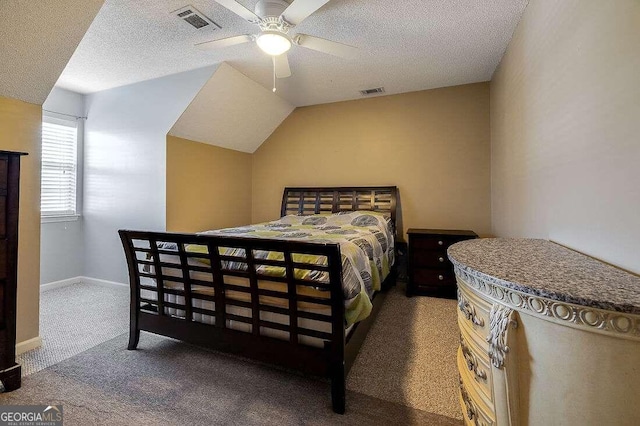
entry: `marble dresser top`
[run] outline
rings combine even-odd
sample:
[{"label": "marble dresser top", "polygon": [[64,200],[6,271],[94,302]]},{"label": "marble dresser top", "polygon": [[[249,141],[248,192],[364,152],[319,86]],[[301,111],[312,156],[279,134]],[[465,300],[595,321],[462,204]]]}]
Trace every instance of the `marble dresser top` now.
[{"label": "marble dresser top", "polygon": [[529,294],[580,305],[640,315],[640,277],[633,275],[594,259],[546,240],[531,239],[490,238],[464,241],[453,245],[448,249],[448,256],[456,267],[493,283]]}]

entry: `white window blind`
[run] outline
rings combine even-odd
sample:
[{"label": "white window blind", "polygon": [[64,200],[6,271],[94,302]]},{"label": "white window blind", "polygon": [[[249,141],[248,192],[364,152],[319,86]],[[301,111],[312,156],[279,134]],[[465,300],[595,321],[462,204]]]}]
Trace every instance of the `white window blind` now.
[{"label": "white window blind", "polygon": [[56,119],[47,119],[43,122],[42,131],[42,159],[41,182],[41,216],[55,216],[76,215],[77,154],[77,131],[76,122]]}]

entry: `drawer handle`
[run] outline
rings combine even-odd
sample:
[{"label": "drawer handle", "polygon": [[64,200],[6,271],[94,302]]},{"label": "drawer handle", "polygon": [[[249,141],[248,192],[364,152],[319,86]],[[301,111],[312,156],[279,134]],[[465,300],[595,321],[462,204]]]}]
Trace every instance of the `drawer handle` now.
[{"label": "drawer handle", "polygon": [[442,240],[439,240],[438,243],[438,245],[442,246],[444,244]]},{"label": "drawer handle", "polygon": [[442,262],[440,263],[444,262],[444,258],[443,257],[440,257],[438,258],[439,262]]},{"label": "drawer handle", "polygon": [[476,356],[472,352],[466,345],[461,335],[460,338],[460,342],[462,353],[464,357],[469,371],[474,373],[475,378],[478,382],[479,380],[486,381],[487,377],[486,371],[480,368],[479,363]]},{"label": "drawer handle", "polygon": [[472,422],[477,415],[475,407],[463,384],[461,377],[459,377],[460,390],[463,401],[465,405],[467,418]]},{"label": "drawer handle", "polygon": [[442,275],[438,275],[438,279],[441,281],[444,280],[444,276]]},{"label": "drawer handle", "polygon": [[469,303],[469,301],[465,299],[463,295],[458,291],[458,306],[460,310],[463,314],[467,320],[471,321],[475,325],[480,327],[484,327],[484,320],[478,317],[475,307]]}]

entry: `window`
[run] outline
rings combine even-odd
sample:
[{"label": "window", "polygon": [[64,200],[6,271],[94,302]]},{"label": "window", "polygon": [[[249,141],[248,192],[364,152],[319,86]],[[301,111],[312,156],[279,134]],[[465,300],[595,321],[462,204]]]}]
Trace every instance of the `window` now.
[{"label": "window", "polygon": [[78,169],[77,152],[78,146],[77,129],[76,120],[64,120],[45,116],[42,127],[42,154],[41,187],[41,217],[52,217],[77,216],[77,175]]}]

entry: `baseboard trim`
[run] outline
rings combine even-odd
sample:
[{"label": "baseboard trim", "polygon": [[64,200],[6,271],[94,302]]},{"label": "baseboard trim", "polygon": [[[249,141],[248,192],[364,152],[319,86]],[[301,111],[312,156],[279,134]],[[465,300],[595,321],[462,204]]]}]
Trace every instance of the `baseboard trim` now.
[{"label": "baseboard trim", "polygon": [[128,284],[105,280],[90,277],[82,276],[84,277],[80,277],[83,283],[90,284],[94,284],[96,285],[108,287],[129,288]]},{"label": "baseboard trim", "polygon": [[58,288],[65,287],[70,285],[77,284],[83,282],[83,277],[79,276],[71,278],[62,280],[44,284],[40,284],[40,291],[42,292]]},{"label": "baseboard trim", "polygon": [[16,344],[16,356],[21,354],[37,348],[42,345],[42,340],[40,336],[29,339],[25,341]]},{"label": "baseboard trim", "polygon": [[42,292],[64,287],[75,284],[92,284],[107,287],[129,288],[128,284],[105,280],[89,277],[83,276],[80,276],[67,279],[44,284],[40,285],[40,291]]}]

